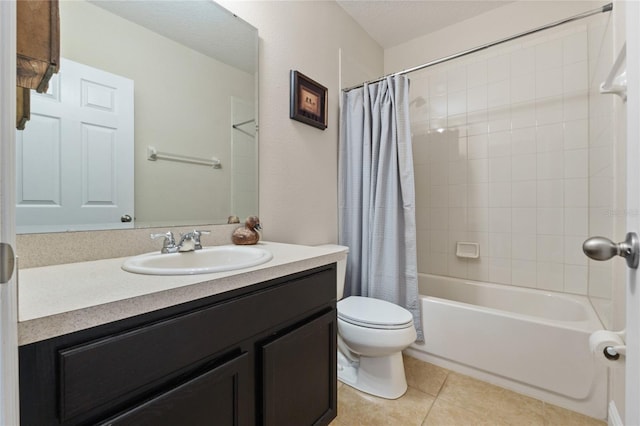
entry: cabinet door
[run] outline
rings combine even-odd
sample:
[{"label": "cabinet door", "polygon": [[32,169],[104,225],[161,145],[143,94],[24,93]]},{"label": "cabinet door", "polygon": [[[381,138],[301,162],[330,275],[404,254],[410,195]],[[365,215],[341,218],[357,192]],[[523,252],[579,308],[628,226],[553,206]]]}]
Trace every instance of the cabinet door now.
[{"label": "cabinet door", "polygon": [[192,426],[204,425],[241,426],[250,424],[250,408],[253,401],[249,392],[248,378],[250,373],[248,354],[245,353],[218,367],[208,371],[124,413],[101,424],[105,426],[144,425],[163,426],[187,425]]},{"label": "cabinet door", "polygon": [[336,415],[336,389],[337,385],[336,364],[337,355],[336,348],[336,311],[333,310],[262,346],[262,423],[266,425],[327,425]]}]

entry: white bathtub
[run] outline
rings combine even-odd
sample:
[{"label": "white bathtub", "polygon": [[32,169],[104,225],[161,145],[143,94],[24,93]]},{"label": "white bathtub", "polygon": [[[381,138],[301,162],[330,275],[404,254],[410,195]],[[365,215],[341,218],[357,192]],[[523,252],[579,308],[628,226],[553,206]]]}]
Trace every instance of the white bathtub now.
[{"label": "white bathtub", "polygon": [[424,274],[419,274],[419,284],[422,303],[422,314],[425,338],[425,344],[415,343],[405,352],[419,359],[490,382],[593,417],[604,419],[606,415],[607,397],[607,368],[596,362],[589,350],[588,341],[590,333],[603,327],[586,297],[568,295]]}]

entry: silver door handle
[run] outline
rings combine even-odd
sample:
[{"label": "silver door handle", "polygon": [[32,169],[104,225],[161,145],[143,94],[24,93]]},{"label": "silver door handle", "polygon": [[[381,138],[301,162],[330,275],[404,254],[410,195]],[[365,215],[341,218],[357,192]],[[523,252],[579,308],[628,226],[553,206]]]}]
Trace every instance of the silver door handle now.
[{"label": "silver door handle", "polygon": [[631,232],[626,234],[626,240],[617,244],[604,237],[593,237],[586,240],[583,244],[583,251],[589,258],[600,261],[608,260],[617,255],[625,258],[629,268],[637,269],[640,257],[640,244],[637,233]]}]

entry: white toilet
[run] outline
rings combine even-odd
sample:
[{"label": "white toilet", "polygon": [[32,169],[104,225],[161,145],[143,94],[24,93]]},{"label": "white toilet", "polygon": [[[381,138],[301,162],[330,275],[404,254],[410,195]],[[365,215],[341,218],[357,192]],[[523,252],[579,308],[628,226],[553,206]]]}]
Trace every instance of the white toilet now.
[{"label": "white toilet", "polygon": [[401,351],[414,342],[417,336],[411,313],[402,307],[386,301],[367,297],[351,296],[342,300],[345,280],[346,260],[338,262],[337,292],[338,330],[338,379],[344,383],[369,394],[389,399],[397,399],[407,391],[407,385]]}]

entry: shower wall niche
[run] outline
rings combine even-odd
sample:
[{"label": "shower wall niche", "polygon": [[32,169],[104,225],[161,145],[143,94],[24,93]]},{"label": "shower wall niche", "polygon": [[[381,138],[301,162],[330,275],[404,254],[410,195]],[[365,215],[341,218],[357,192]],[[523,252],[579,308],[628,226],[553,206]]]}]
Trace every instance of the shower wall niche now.
[{"label": "shower wall niche", "polygon": [[[410,102],[415,166],[419,272],[442,275],[598,297],[607,300],[611,295],[611,265],[590,263],[581,251],[582,242],[590,235],[613,235],[614,149],[612,100],[596,92],[613,59],[607,14],[588,21],[543,32],[411,74]],[[458,258],[454,251],[459,240],[480,243],[480,257],[475,259]]]}]

